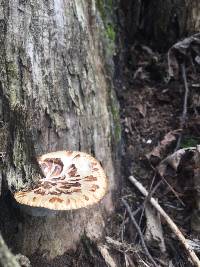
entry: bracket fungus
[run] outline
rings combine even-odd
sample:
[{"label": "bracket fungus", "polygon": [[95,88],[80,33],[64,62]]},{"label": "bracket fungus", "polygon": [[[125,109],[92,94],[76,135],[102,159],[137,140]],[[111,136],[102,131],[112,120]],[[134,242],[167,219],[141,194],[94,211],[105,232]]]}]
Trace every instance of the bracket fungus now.
[{"label": "bracket fungus", "polygon": [[75,151],[59,151],[46,154],[41,156],[37,159],[45,178],[40,179],[34,188],[30,190],[15,192],[14,197],[18,203],[25,205],[53,210],[68,210],[77,209],[97,203],[103,198],[107,191],[108,187],[108,180],[103,169],[98,161],[87,153]]}]

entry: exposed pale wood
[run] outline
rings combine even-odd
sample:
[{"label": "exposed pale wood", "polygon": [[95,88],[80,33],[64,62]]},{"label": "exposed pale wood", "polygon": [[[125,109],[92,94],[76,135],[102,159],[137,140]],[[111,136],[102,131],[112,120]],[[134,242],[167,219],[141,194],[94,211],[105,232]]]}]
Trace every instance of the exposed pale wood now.
[{"label": "exposed pale wood", "polygon": [[17,261],[14,255],[10,252],[1,235],[0,233],[0,266],[5,267],[20,267],[20,265]]},{"label": "exposed pale wood", "polygon": [[113,258],[110,254],[108,250],[108,247],[105,245],[99,244],[98,247],[99,250],[106,263],[108,267],[117,267],[117,266]]}]

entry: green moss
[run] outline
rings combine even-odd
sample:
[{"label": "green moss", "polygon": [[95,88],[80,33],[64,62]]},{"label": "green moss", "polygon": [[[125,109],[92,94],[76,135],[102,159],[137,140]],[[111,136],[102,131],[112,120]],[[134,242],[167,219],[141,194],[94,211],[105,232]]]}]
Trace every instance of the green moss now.
[{"label": "green moss", "polygon": [[99,11],[101,15],[103,22],[106,16],[104,2],[104,0],[96,0],[96,4]]},{"label": "green moss", "polygon": [[8,79],[9,87],[9,95],[11,106],[14,106],[19,102],[17,93],[19,92],[15,89],[18,88],[19,78],[18,68],[14,62],[6,62],[6,71]]},{"label": "green moss", "polygon": [[196,138],[191,137],[187,137],[186,139],[185,137],[181,143],[181,148],[195,147],[199,144],[200,140]]},{"label": "green moss", "polygon": [[115,34],[114,26],[110,24],[108,24],[106,30],[106,34],[110,41],[115,42],[116,32]]},{"label": "green moss", "polygon": [[105,20],[107,17],[107,13],[109,10],[110,15],[109,13],[110,16],[113,12],[113,0],[96,0],[96,4],[99,11],[104,22],[105,22]]},{"label": "green moss", "polygon": [[[115,46],[116,33],[115,29],[114,18],[114,1],[112,0],[96,0],[96,5],[98,9],[102,19],[104,25],[104,29],[103,36],[106,40],[105,45],[105,58],[109,60],[106,62],[110,62],[110,58],[112,58],[115,52],[116,47]],[[119,113],[119,106],[117,100],[116,102],[116,97],[113,93],[113,90],[108,90],[110,93],[110,112],[112,116],[113,123],[112,128],[112,135],[115,140],[115,142],[119,142],[121,139],[121,125]]]},{"label": "green moss", "polygon": [[113,4],[113,0],[96,0],[97,7],[101,15],[101,17],[103,21],[105,27],[106,35],[109,39],[110,40],[114,42],[115,40],[116,33],[115,32],[114,25],[112,25],[113,15],[113,9],[114,11]]},{"label": "green moss", "polygon": [[114,12],[114,1],[112,0],[96,0],[96,4],[97,8],[98,9],[102,19],[104,26],[104,30],[103,34],[106,41],[105,49],[106,57],[108,58],[112,57],[115,53],[115,48],[116,50],[115,43],[116,33],[115,29],[114,18],[115,17]]},{"label": "green moss", "polygon": [[10,77],[10,78],[17,79],[18,79],[18,72],[17,68],[13,62],[8,62],[6,63],[7,71],[7,75],[11,76]]}]

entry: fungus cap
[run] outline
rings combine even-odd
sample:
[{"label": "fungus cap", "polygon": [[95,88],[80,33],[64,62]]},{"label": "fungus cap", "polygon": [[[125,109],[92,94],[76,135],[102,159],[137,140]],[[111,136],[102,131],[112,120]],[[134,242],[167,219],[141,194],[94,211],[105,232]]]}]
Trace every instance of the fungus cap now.
[{"label": "fungus cap", "polygon": [[57,151],[59,152],[54,152],[43,155],[37,159],[40,166],[44,174],[44,178],[39,180],[35,187],[31,190],[15,192],[14,198],[21,204],[37,207],[47,208],[53,210],[68,210],[77,209],[97,203],[103,198],[107,191],[108,187],[108,180],[103,169],[98,161],[87,153],[75,151]]}]

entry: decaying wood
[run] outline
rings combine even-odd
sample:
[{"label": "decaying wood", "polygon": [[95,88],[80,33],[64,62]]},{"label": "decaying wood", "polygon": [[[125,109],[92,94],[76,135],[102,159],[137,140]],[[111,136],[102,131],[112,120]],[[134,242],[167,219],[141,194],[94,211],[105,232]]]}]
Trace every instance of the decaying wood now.
[{"label": "decaying wood", "polygon": [[107,236],[106,238],[106,242],[117,250],[121,252],[135,252],[139,249],[137,247],[132,245],[133,244],[128,244],[125,242],[120,242],[117,240],[112,239],[111,237]]},{"label": "decaying wood", "polygon": [[162,253],[162,255],[167,254],[165,242],[163,234],[163,231],[161,221],[160,214],[156,212],[156,211],[148,202],[145,206],[146,227],[145,234],[145,239],[150,245],[153,241],[155,243],[156,241],[156,247],[158,247]]},{"label": "decaying wood", "polygon": [[0,266],[3,267],[20,267],[20,265],[16,259],[16,257],[10,252],[1,235],[0,233]]},{"label": "decaying wood", "polygon": [[110,254],[108,250],[108,247],[105,245],[99,244],[98,247],[99,250],[106,263],[108,267],[117,267],[117,266],[114,260]]},{"label": "decaying wood", "polygon": [[[200,261],[196,254],[191,248],[187,242],[186,238],[183,235],[177,226],[173,221],[162,208],[155,199],[151,197],[149,201],[151,201],[150,202],[162,216],[166,221],[171,229],[175,234],[185,249],[187,253],[192,261],[194,266],[200,267]],[[131,176],[130,175],[129,179],[139,190],[146,198],[148,196],[148,192],[143,186],[135,177]]]}]

